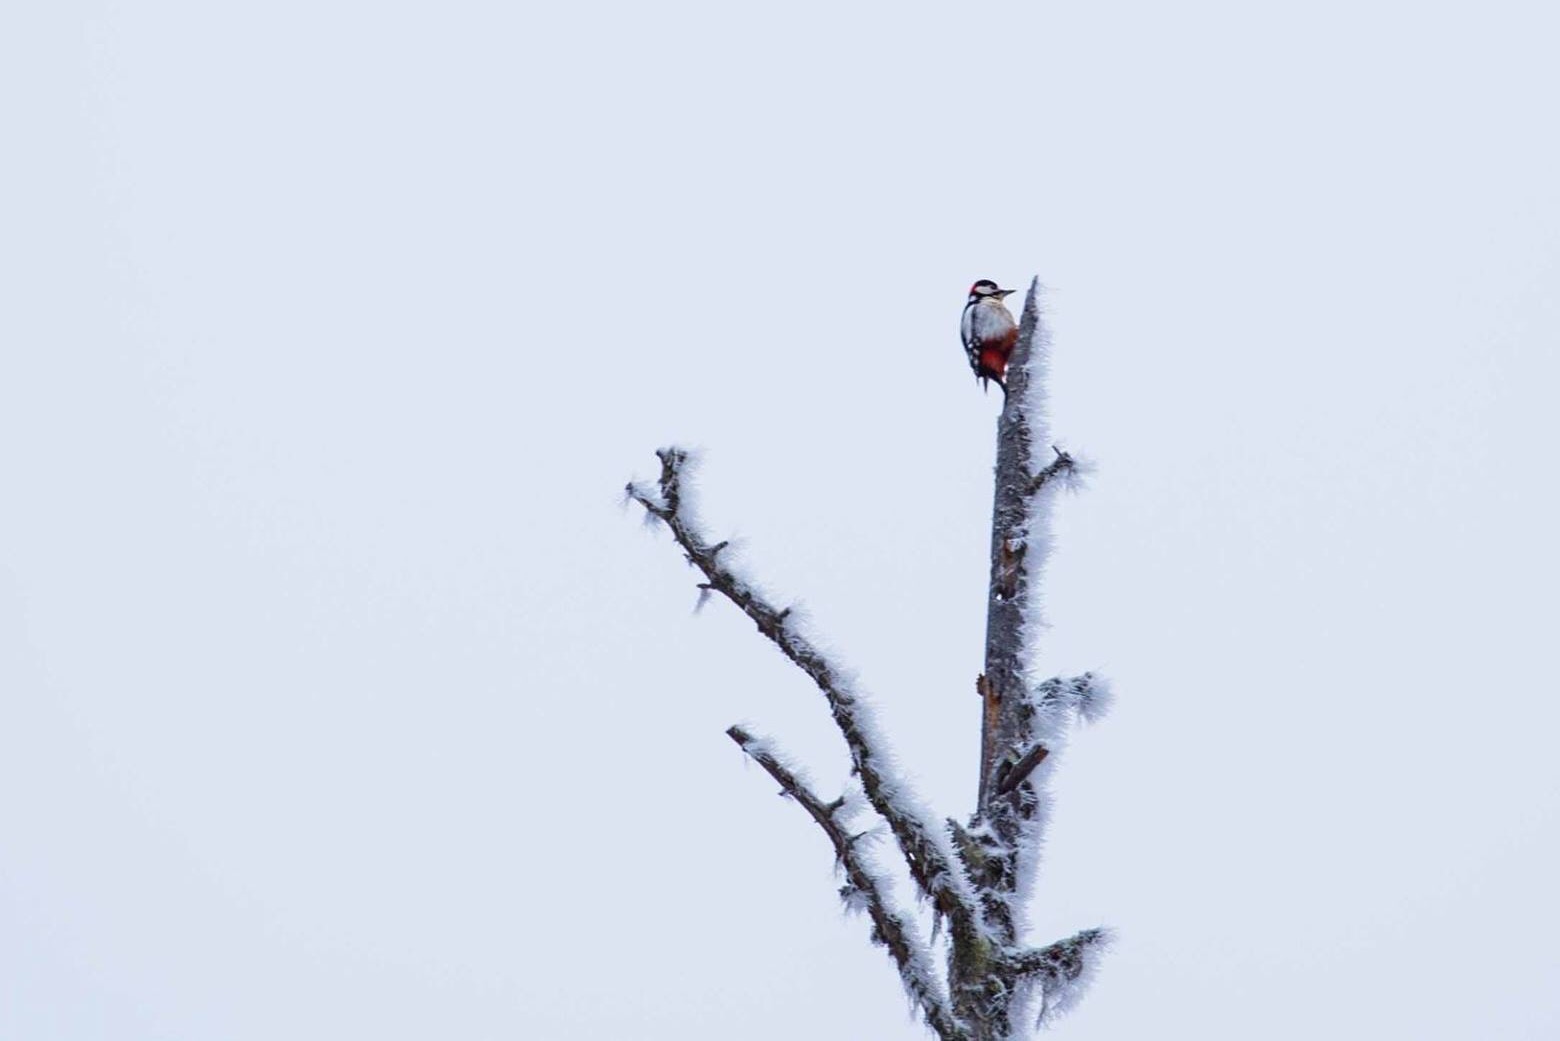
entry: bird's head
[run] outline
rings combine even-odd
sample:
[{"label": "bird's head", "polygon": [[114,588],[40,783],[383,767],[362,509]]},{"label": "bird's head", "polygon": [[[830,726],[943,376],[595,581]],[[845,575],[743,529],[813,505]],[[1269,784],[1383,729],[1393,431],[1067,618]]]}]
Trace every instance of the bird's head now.
[{"label": "bird's head", "polygon": [[1002,289],[994,282],[988,279],[982,279],[972,285],[969,294],[969,298],[972,303],[985,298],[995,298],[999,301],[1015,291],[1008,289]]}]

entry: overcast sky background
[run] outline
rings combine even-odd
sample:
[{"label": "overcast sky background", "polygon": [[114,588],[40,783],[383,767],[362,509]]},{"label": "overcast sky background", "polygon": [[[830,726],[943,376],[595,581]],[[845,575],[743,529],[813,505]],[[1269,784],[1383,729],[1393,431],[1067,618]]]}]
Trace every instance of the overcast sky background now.
[{"label": "overcast sky background", "polygon": [[846,770],[819,696],[725,604],[693,616],[693,577],[668,541],[619,508],[620,487],[672,439],[702,446],[705,515],[859,673],[922,797],[946,814],[972,803],[995,396],[972,385],[955,334],[969,282],[1043,280],[1056,343],[1051,389],[1057,435],[1101,465],[1091,491],[1060,504],[1040,668],[1112,676],[1118,707],[1067,749],[1033,918],[1037,943],[1105,923],[1121,938],[1061,1038],[1551,1038],[1559,1035],[1559,702],[1553,673],[1560,258],[1559,15],[1546,3],[780,5],[275,2],[247,5],[155,2],[7,4],[0,35],[0,1037],[24,1039],[920,1039],[887,959],[839,909],[826,841],[721,734],[739,719],[779,738],[833,791]]}]

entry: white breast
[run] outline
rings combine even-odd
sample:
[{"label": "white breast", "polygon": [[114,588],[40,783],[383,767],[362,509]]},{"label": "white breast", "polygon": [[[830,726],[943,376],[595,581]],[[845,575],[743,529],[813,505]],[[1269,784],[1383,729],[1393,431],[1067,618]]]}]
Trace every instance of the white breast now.
[{"label": "white breast", "polygon": [[1015,319],[1002,302],[994,298],[983,298],[965,310],[961,326],[961,334],[966,344],[973,342],[982,343],[1001,338],[1016,327]]}]

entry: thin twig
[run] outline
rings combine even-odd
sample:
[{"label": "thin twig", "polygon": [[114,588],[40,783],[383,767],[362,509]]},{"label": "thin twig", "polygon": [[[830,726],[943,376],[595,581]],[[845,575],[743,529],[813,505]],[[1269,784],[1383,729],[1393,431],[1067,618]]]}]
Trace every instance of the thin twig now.
[{"label": "thin twig", "polygon": [[946,998],[929,966],[919,959],[916,952],[925,952],[925,945],[914,935],[915,925],[891,907],[883,884],[865,865],[856,848],[856,838],[835,817],[844,800],[825,803],[764,746],[740,726],[729,727],[727,734],[779,783],[784,792],[805,809],[828,837],[852,892],[859,895],[874,928],[874,937],[889,951],[909,992],[917,1001],[929,1025],[946,1041],[967,1037],[963,1027],[954,1019]]},{"label": "thin twig", "polygon": [[1077,465],[1073,457],[1068,453],[1052,445],[1052,450],[1056,454],[1056,458],[1053,462],[1031,477],[1027,490],[1028,495],[1035,494],[1050,481],[1061,474],[1074,471]]}]

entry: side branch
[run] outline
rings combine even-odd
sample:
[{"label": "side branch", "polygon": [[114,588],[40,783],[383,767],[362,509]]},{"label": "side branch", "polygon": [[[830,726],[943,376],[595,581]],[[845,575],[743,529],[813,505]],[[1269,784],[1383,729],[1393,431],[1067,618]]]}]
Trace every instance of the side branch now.
[{"label": "side branch", "polygon": [[1049,750],[1043,745],[1036,745],[1010,767],[998,769],[997,795],[1005,795],[1019,787],[1049,754]]},{"label": "side branch", "polygon": [[946,917],[956,940],[972,938],[980,929],[980,916],[967,880],[922,822],[926,816],[912,811],[905,803],[900,784],[888,775],[870,728],[867,709],[849,689],[843,673],[789,623],[789,609],[777,609],[746,581],[719,560],[724,543],[711,544],[688,518],[681,480],[688,457],[684,449],[672,447],[656,452],[662,463],[658,493],[630,482],[626,492],[650,514],[665,523],[688,560],[704,574],[701,591],[720,593],[743,611],[789,660],[809,676],[819,689],[848,748],[852,763],[870,805],[886,821],[906,860],[911,877],[939,914]]},{"label": "side branch", "polygon": [[937,978],[927,961],[926,947],[914,933],[914,925],[890,906],[881,881],[867,869],[855,847],[860,836],[851,834],[836,817],[842,803],[825,803],[770,752],[765,744],[737,725],[726,730],[729,736],[779,783],[784,793],[804,808],[829,838],[847,881],[847,902],[865,909],[873,925],[873,938],[888,950],[909,993],[919,1005],[929,1025],[946,1041],[963,1038],[965,1033],[952,1014]]},{"label": "side branch", "polygon": [[1037,494],[1048,482],[1061,475],[1077,472],[1077,463],[1071,455],[1053,445],[1052,450],[1057,457],[1053,462],[1031,477],[1026,490],[1029,495]]},{"label": "side branch", "polygon": [[1090,928],[1038,950],[1024,951],[1010,963],[1018,978],[1038,982],[1042,995],[1038,1020],[1041,1025],[1064,1012],[1078,1000],[1090,979],[1098,956],[1110,942],[1110,934],[1106,929]]},{"label": "side branch", "polygon": [[1013,967],[1020,976],[1037,977],[1050,982],[1072,982],[1084,972],[1086,956],[1094,948],[1107,942],[1109,934],[1102,928],[1090,928],[1043,948],[1025,951],[1013,959]]},{"label": "side branch", "polygon": [[1006,795],[1016,790],[1050,754],[1049,742],[1058,741],[1064,729],[1074,717],[1091,722],[1100,718],[1108,709],[1111,697],[1109,683],[1090,672],[1068,678],[1054,677],[1043,682],[1036,688],[1032,702],[1034,709],[1034,724],[1031,729],[1042,738],[1021,756],[998,765],[996,776],[996,795]]}]

